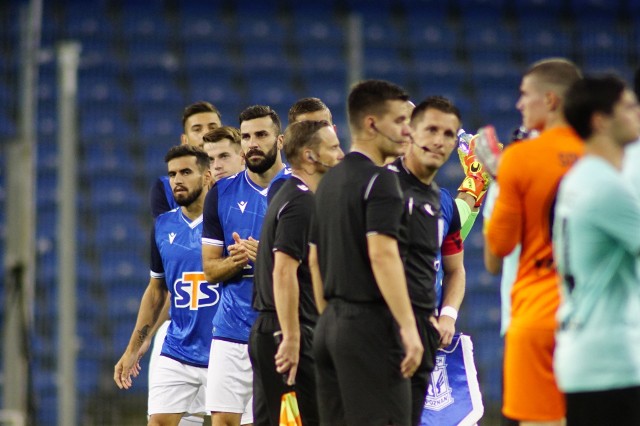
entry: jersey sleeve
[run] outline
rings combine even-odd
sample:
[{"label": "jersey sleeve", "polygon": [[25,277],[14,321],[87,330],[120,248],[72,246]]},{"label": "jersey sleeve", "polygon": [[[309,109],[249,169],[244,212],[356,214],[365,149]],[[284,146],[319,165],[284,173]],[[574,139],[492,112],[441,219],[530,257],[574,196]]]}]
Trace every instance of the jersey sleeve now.
[{"label": "jersey sleeve", "polygon": [[218,209],[218,185],[215,185],[210,189],[205,198],[203,213],[202,245],[209,245],[221,247],[224,247],[224,235],[222,225],[219,218]]},{"label": "jersey sleeve", "polygon": [[274,181],[269,185],[267,193],[267,204],[270,204],[271,200],[286,181],[286,179],[284,178],[279,178]]},{"label": "jersey sleeve", "polygon": [[150,196],[149,194],[151,212],[153,217],[156,218],[161,214],[172,209],[168,202],[164,187],[163,181],[159,177],[154,183],[150,190]]},{"label": "jersey sleeve", "polygon": [[598,202],[593,203],[593,211],[590,215],[596,226],[600,228],[614,239],[618,241],[630,252],[640,256],[640,240],[637,235],[640,231],[640,199],[624,181],[613,182],[601,191],[598,191]]},{"label": "jersey sleeve", "polygon": [[380,169],[380,172],[373,175],[369,181],[364,194],[366,214],[366,229],[367,235],[376,234],[383,234],[398,239],[403,209],[402,195],[397,177],[394,173],[384,169]]},{"label": "jersey sleeve", "polygon": [[451,222],[450,221],[448,232],[443,241],[441,251],[443,256],[456,254],[462,252],[464,248],[461,233],[461,221],[459,212],[454,202],[454,208],[452,209]]},{"label": "jersey sleeve", "polygon": [[159,250],[157,246],[156,237],[156,225],[154,222],[154,226],[151,227],[150,236],[150,276],[153,278],[164,278],[165,274],[164,268]]},{"label": "jersey sleeve", "polygon": [[491,216],[487,225],[486,236],[490,251],[499,256],[503,257],[511,253],[519,242],[523,226],[522,195],[520,185],[520,178],[522,174],[522,166],[526,163],[519,160],[519,148],[523,145],[516,145],[509,149],[505,150],[498,169],[497,181],[500,187]]},{"label": "jersey sleeve", "polygon": [[314,201],[311,194],[307,193],[295,198],[282,207],[278,214],[278,220],[273,247],[273,251],[280,251],[301,262],[306,256],[308,252],[309,229],[311,217],[313,213],[314,205]]}]

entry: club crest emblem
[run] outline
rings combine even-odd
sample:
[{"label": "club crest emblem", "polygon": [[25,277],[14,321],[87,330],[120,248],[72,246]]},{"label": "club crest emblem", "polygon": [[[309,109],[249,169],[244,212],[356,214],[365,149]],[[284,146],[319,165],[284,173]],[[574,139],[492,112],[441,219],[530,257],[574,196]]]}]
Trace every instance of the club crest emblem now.
[{"label": "club crest emblem", "polygon": [[452,404],[453,404],[454,400],[452,396],[452,390],[449,384],[446,368],[446,355],[436,355],[436,365],[433,372],[431,374],[431,379],[426,396],[424,408],[430,410],[439,411]]}]

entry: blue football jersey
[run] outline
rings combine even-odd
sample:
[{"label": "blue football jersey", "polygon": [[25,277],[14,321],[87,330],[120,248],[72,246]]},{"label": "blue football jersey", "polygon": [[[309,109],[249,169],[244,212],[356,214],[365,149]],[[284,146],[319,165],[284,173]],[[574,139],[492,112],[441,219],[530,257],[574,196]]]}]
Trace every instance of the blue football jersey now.
[{"label": "blue football jersey", "polygon": [[290,167],[286,167],[281,170],[278,173],[271,181],[267,190],[267,202],[269,203],[274,196],[280,188],[292,175],[292,171]]},{"label": "blue football jersey", "polygon": [[211,284],[206,281],[203,270],[201,242],[202,232],[202,216],[192,221],[183,215],[181,208],[177,208],[159,216],[156,220],[151,241],[151,277],[160,279],[164,278],[171,296],[170,316],[171,320],[161,354],[186,364],[207,368],[211,341],[210,326],[220,302],[219,283]]},{"label": "blue football jersey", "polygon": [[[227,247],[235,243],[232,234],[236,231],[243,240],[252,237],[258,241],[267,207],[267,188],[261,188],[249,179],[246,170],[233,176],[220,180],[209,192],[205,200],[202,244],[223,247],[223,256],[228,256]],[[250,330],[257,316],[257,312],[252,306],[254,266],[252,261],[240,273],[224,282],[219,310],[213,321],[213,338],[241,343],[248,343]]]},{"label": "blue football jersey", "polygon": [[[442,218],[444,221],[444,227],[442,235],[447,236],[453,217],[453,209],[456,208],[454,200],[449,191],[443,188],[440,188],[441,210]],[[441,308],[442,300],[442,285],[444,274],[442,266],[442,254],[440,250],[437,257],[438,269],[437,270],[435,287],[436,293],[436,305],[439,310]]]}]

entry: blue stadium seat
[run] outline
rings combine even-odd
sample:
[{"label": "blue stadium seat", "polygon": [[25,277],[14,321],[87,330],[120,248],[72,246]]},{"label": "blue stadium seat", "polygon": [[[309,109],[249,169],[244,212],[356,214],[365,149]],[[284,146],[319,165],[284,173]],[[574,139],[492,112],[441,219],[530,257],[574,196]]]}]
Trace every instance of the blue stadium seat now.
[{"label": "blue stadium seat", "polygon": [[[230,48],[224,42],[216,40],[214,35],[211,39],[193,39],[185,40],[183,45],[185,68],[188,76],[199,75],[210,70],[216,73],[220,72],[231,75],[235,65],[235,60],[231,54]],[[231,31],[229,27],[224,27],[218,30],[223,34]]]},{"label": "blue stadium seat", "polygon": [[447,22],[439,19],[434,20],[430,17],[418,14],[416,15],[411,15],[407,17],[407,22],[409,37],[408,43],[415,48],[420,48],[424,50],[447,50],[453,52],[457,44],[459,32],[447,24]]},{"label": "blue stadium seat", "polygon": [[552,56],[573,57],[573,43],[571,33],[558,27],[520,25],[521,37],[521,51],[527,64],[529,64],[539,59]]},{"label": "blue stadium seat", "polygon": [[627,2],[623,0],[569,0],[569,9],[572,16],[588,16],[599,19],[605,17],[618,18],[619,15]]},{"label": "blue stadium seat", "polygon": [[94,71],[90,73],[81,73],[78,80],[78,99],[80,104],[86,103],[89,104],[96,103],[115,104],[125,102],[127,98],[124,91],[119,82],[118,76],[113,72],[107,70],[99,73]]},{"label": "blue stadium seat", "polygon": [[[8,139],[17,136],[17,131],[16,124],[13,111],[8,107],[0,106],[0,139]],[[7,105],[6,103],[3,105]]]},{"label": "blue stadium seat", "polygon": [[139,108],[159,103],[183,106],[186,102],[182,91],[173,79],[165,81],[159,79],[150,81],[146,80],[144,76],[138,75],[135,80],[135,84],[133,90],[133,100],[137,103]]},{"label": "blue stadium seat", "polygon": [[240,92],[234,87],[236,79],[226,74],[218,74],[214,73],[202,73],[191,77],[188,82],[189,83],[188,98],[192,100],[202,99],[210,102],[217,106],[220,102],[232,102],[232,98],[236,99],[240,97]]},{"label": "blue stadium seat", "polygon": [[404,42],[400,28],[396,27],[388,17],[388,15],[385,16],[375,17],[365,17],[362,24],[365,48],[372,47],[392,47],[399,48]]},{"label": "blue stadium seat", "polygon": [[334,115],[343,113],[346,103],[347,83],[345,74],[339,73],[328,73],[321,78],[317,78],[313,76],[304,76],[303,80],[305,87],[304,92],[304,96],[311,96],[320,98],[329,108]]},{"label": "blue stadium seat", "polygon": [[322,75],[326,73],[332,73],[346,75],[346,71],[345,56],[342,48],[338,46],[325,46],[311,49],[301,47],[299,51],[300,58],[299,67],[301,72],[304,77],[312,76],[317,74]]},{"label": "blue stadium seat", "polygon": [[108,14],[106,1],[92,1],[91,3],[77,2],[72,5],[68,5],[66,9],[65,21],[66,25],[64,26],[65,34],[69,37],[83,39],[89,39],[99,37],[111,38],[114,33],[112,22],[107,18]]},{"label": "blue stadium seat", "polygon": [[363,57],[365,78],[374,78],[385,79],[393,82],[405,87],[407,86],[411,75],[407,61],[401,55],[397,48],[389,47],[369,47],[364,49],[364,59]]},{"label": "blue stadium seat", "polygon": [[[252,45],[257,44],[262,45],[268,48],[283,46],[285,42],[287,32],[284,26],[278,20],[262,15],[249,16],[242,17],[239,25],[234,30],[234,36],[247,45]],[[263,3],[270,3],[268,2],[260,2]]]},{"label": "blue stadium seat", "polygon": [[79,111],[80,117],[80,137],[85,140],[90,140],[96,137],[131,137],[131,127],[129,123],[124,117],[122,111],[114,110],[99,110],[101,109],[91,110],[87,110]]},{"label": "blue stadium seat", "polygon": [[294,40],[300,49],[307,49],[331,45],[339,46],[343,44],[345,39],[345,32],[342,26],[331,19],[323,19],[319,18],[315,15],[302,18],[297,18],[292,29],[294,34]]},{"label": "blue stadium seat", "polygon": [[171,49],[168,40],[151,38],[152,39],[133,39],[127,44],[128,64],[134,72],[139,69],[151,69],[158,68],[170,70],[176,70],[180,65],[177,57]]},{"label": "blue stadium seat", "polygon": [[434,20],[442,22],[446,19],[449,11],[450,2],[445,2],[438,0],[400,0],[399,2],[401,5],[407,18],[418,17]]},{"label": "blue stadium seat", "polygon": [[252,0],[234,0],[233,4],[236,17],[242,22],[248,18],[259,17],[272,21],[274,21],[279,17],[278,2],[262,1],[264,2],[256,2]]},{"label": "blue stadium seat", "polygon": [[186,104],[184,101],[178,102],[168,102],[164,101],[156,104],[150,104],[138,109],[138,127],[139,135],[152,143],[154,138],[159,137],[164,137],[173,139],[173,144],[179,144],[179,136],[183,131],[181,123],[182,111]]},{"label": "blue stadium seat", "polygon": [[299,98],[299,94],[297,94],[291,84],[291,81],[285,73],[283,76],[259,75],[260,74],[247,75],[247,87],[248,91],[246,100],[247,106],[256,103],[269,105],[275,108],[276,106],[283,107],[288,110],[289,106]]},{"label": "blue stadium seat", "polygon": [[564,6],[564,2],[553,0],[515,0],[514,5],[516,12],[520,17],[522,19],[526,19],[527,16],[536,15],[559,16],[562,11]]}]

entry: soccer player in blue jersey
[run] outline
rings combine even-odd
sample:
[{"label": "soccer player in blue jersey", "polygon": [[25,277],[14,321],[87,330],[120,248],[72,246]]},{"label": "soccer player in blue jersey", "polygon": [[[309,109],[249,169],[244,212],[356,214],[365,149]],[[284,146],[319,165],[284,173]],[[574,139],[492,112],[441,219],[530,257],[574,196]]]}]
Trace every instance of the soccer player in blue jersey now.
[{"label": "soccer player in blue jersey", "polygon": [[209,156],[201,149],[188,145],[180,145],[170,149],[165,158],[173,195],[179,207],[159,216],[156,220],[151,237],[151,278],[142,299],[135,327],[126,350],[114,369],[114,380],[120,389],[129,389],[132,385],[132,375],[136,374],[140,348],[157,321],[169,292],[171,322],[169,326],[157,367],[150,385],[149,402],[150,425],[178,425],[183,414],[188,411],[195,401],[199,407],[197,412],[204,412],[204,401],[199,389],[206,386],[210,339],[210,324],[215,313],[220,299],[218,284],[209,284],[204,277],[200,241],[202,233],[202,214],[206,193],[211,181]]},{"label": "soccer player in blue jersey", "polygon": [[258,314],[252,307],[253,276],[259,236],[267,206],[267,189],[271,181],[284,167],[280,154],[283,142],[280,120],[276,112],[267,106],[255,105],[244,110],[239,116],[241,140],[247,168],[244,172],[221,180],[209,191],[205,201],[202,246],[203,265],[207,280],[211,282],[222,282],[223,289],[219,310],[213,321],[213,340],[211,346],[207,399],[207,408],[212,412],[212,425],[240,425],[241,414],[252,407],[252,371],[248,353],[249,332]]},{"label": "soccer player in blue jersey", "polygon": [[[221,137],[227,138],[221,139],[211,132],[221,128],[221,115],[217,108],[208,102],[200,101],[185,107],[182,118],[182,126],[184,131],[180,139],[182,144],[204,147],[211,159],[211,171],[215,180],[240,172],[244,167],[244,162],[233,148],[240,145],[239,134],[232,131],[223,133]],[[178,207],[172,192],[167,175],[163,175],[156,180],[150,191],[150,199],[151,211],[154,218],[163,213]],[[155,332],[151,331],[150,335],[155,335],[149,363],[149,381],[153,380],[155,368],[160,354],[169,323],[168,318],[169,307],[168,300],[160,317],[168,319],[161,324],[157,324],[158,328]],[[180,425],[185,426],[195,424],[202,424],[204,420],[204,413],[194,413],[183,416]],[[210,140],[217,143],[204,143],[207,135],[211,136]],[[141,353],[146,353],[148,344],[141,349]],[[223,141],[229,139],[227,147]],[[216,165],[225,163],[221,168]]]},{"label": "soccer player in blue jersey", "polygon": [[566,426],[603,425],[640,425],[640,278],[637,267],[640,250],[640,199],[621,172],[625,147],[640,138],[640,108],[633,92],[616,76],[595,77],[587,77],[575,83],[567,92],[564,113],[568,122],[585,143],[585,154],[562,179],[558,192],[553,227],[553,251],[561,281],[562,299],[557,314],[556,344],[553,361],[554,371],[559,387],[565,394],[567,405]]},{"label": "soccer player in blue jersey", "polygon": [[[221,115],[217,108],[208,102],[200,101],[186,107],[183,113],[182,122],[184,132],[181,136],[181,144],[186,144],[203,147],[203,138],[205,134],[221,126]],[[153,217],[177,207],[173,197],[168,178],[165,176],[160,176],[153,185],[150,191],[150,201]]]}]

